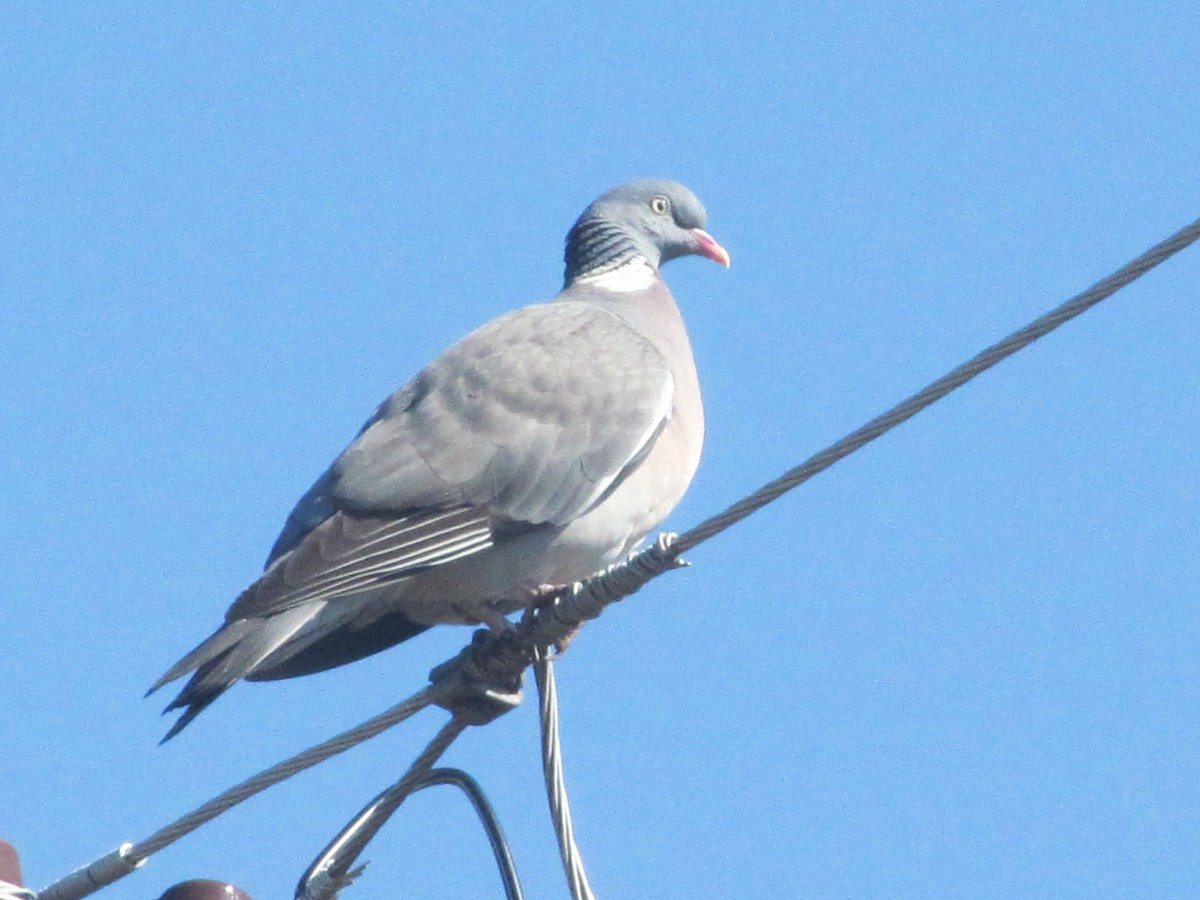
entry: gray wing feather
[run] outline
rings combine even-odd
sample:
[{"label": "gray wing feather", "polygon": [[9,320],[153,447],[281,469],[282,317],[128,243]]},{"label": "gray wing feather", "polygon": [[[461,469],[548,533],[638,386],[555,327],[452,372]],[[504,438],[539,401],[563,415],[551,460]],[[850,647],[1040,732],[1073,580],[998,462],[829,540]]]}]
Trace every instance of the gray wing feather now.
[{"label": "gray wing feather", "polygon": [[385,402],[348,448],[296,505],[273,549],[264,575],[238,598],[226,614],[227,622],[271,615],[306,604],[357,594],[432,566],[449,562],[493,546],[496,528],[566,524],[599,502],[644,456],[671,414],[674,381],[659,351],[617,317],[592,304],[565,302],[519,309],[471,333]]},{"label": "gray wing feather", "polygon": [[329,491],[336,478],[336,474],[331,466],[299,500],[289,515],[269,554],[264,568],[269,568],[272,563],[283,554],[294,549],[306,535],[337,511],[329,495]]},{"label": "gray wing feather", "polygon": [[670,414],[674,387],[668,367],[657,349],[619,318],[594,304],[563,302],[519,309],[469,334],[388,401],[335,465],[336,478],[331,494],[336,506],[362,510],[392,510],[457,503],[486,508],[503,518],[534,523],[564,524],[585,513],[644,451]]},{"label": "gray wing feather", "polygon": [[300,605],[361,593],[429,567],[449,562],[482,550],[493,544],[492,522],[488,514],[469,508],[429,511],[397,518],[362,518],[339,511],[312,530],[294,551],[281,557],[233,603],[226,615],[227,621],[272,615]]}]

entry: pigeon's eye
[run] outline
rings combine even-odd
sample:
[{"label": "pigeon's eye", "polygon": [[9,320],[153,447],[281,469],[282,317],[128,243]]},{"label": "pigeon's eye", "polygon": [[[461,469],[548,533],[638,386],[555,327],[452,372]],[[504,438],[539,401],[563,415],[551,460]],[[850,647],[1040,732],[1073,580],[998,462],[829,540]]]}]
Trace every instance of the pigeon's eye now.
[{"label": "pigeon's eye", "polygon": [[659,195],[655,195],[650,202],[650,206],[654,213],[661,215],[666,214],[670,208],[670,203],[666,197]]}]

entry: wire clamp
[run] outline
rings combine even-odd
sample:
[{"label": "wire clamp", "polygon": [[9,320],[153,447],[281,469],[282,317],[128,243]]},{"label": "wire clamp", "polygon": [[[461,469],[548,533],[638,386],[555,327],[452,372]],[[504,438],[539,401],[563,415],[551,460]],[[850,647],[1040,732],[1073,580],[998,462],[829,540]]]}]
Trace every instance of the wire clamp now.
[{"label": "wire clamp", "polygon": [[[456,656],[431,670],[429,678],[436,689],[437,697],[434,702],[471,725],[484,725],[519,706],[522,700],[523,671],[529,663],[524,662],[525,654],[513,639],[513,630],[497,633],[484,628],[474,632],[471,643]],[[514,665],[507,665],[510,655],[521,661]]]}]

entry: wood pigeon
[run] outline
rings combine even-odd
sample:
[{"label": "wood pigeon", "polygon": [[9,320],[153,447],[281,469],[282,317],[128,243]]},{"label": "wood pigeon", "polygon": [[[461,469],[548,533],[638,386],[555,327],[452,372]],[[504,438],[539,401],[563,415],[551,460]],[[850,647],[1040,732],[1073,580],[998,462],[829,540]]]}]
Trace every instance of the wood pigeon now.
[{"label": "wood pigeon", "polygon": [[697,374],[682,316],[658,271],[663,263],[685,255],[699,255],[728,266],[729,253],[707,233],[704,206],[685,186],[666,180],[641,180],[615,187],[588,206],[565,238],[565,287],[553,300],[511,311],[467,335],[386,400],[290,513],[260,577],[235,600],[218,630],[166,672],[150,690],[194,672],[167,710],[185,709],[163,740],[171,738],[236,681],[288,678],[335,667],[383,650],[440,623],[506,625],[503,617],[528,605],[548,586],[570,584],[620,560],[670,513],[688,487],[699,461],[705,427]]}]

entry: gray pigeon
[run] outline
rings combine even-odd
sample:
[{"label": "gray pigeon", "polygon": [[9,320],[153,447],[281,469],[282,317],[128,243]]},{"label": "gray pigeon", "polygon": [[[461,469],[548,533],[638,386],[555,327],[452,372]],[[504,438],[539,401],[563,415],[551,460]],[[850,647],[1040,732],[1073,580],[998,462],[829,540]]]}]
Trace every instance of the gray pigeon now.
[{"label": "gray pigeon", "polygon": [[163,740],[171,738],[238,679],[269,680],[309,674],[360,659],[443,623],[504,625],[502,617],[528,605],[541,588],[578,581],[625,557],[678,503],[698,466],[703,437],[703,411],[691,348],[679,310],[658,271],[664,262],[693,253],[729,266],[729,254],[707,233],[705,208],[686,187],[667,180],[642,180],[619,186],[592,202],[566,236],[564,290],[551,301],[512,311],[468,334],[383,403],[353,441],[296,505],[268,557],[264,574],[237,598],[217,631],[163,675],[150,690],[195,672],[166,711],[187,707]]}]

